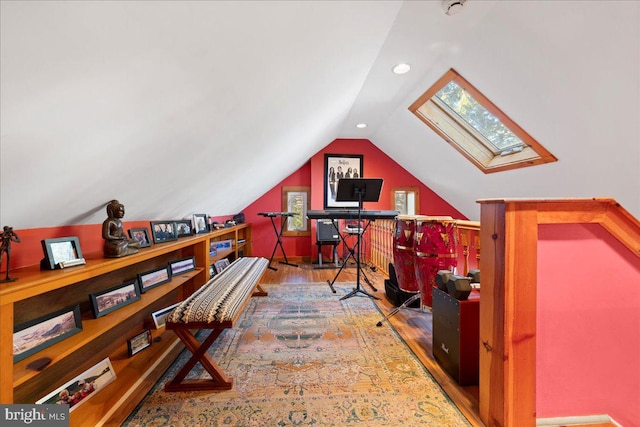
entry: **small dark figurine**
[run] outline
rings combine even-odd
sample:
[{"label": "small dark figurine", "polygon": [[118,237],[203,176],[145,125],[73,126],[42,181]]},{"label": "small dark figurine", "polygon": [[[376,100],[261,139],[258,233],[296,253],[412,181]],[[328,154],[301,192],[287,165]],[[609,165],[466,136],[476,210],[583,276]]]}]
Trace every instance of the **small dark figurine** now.
[{"label": "small dark figurine", "polygon": [[139,241],[129,238],[124,232],[121,220],[125,212],[124,205],[116,200],[112,200],[107,205],[106,209],[108,217],[103,223],[102,230],[102,236],[104,240],[104,255],[107,257],[121,257],[137,253],[140,247]]},{"label": "small dark figurine", "polygon": [[20,240],[18,236],[13,230],[13,228],[8,226],[4,226],[2,236],[2,242],[0,246],[0,267],[2,260],[2,255],[6,253],[7,262],[6,273],[6,278],[1,280],[0,279],[0,283],[10,282],[18,280],[10,277],[10,265],[11,243],[13,242],[20,243]]}]

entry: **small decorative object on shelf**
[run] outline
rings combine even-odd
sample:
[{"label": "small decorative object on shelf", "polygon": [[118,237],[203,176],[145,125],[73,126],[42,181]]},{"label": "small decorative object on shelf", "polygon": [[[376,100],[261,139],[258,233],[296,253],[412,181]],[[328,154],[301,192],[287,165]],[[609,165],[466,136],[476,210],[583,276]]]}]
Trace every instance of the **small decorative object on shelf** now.
[{"label": "small decorative object on shelf", "polygon": [[41,241],[44,254],[44,258],[40,262],[41,269],[48,270],[59,269],[86,264],[86,261],[83,257],[78,237],[74,236],[67,237],[47,239]]},{"label": "small decorative object on shelf", "polygon": [[18,280],[10,277],[10,262],[11,246],[12,242],[20,243],[20,240],[17,234],[14,232],[12,227],[8,226],[4,226],[2,236],[2,241],[0,247],[0,268],[2,261],[2,255],[6,253],[6,257],[7,261],[6,266],[6,275],[5,279],[0,280],[0,283],[10,282]]},{"label": "small decorative object on shelf", "polygon": [[102,236],[105,241],[104,246],[104,256],[112,258],[121,257],[134,254],[138,252],[141,244],[138,240],[129,238],[124,231],[121,220],[125,212],[124,205],[116,200],[111,200],[106,207],[108,217],[103,223],[102,232]]}]

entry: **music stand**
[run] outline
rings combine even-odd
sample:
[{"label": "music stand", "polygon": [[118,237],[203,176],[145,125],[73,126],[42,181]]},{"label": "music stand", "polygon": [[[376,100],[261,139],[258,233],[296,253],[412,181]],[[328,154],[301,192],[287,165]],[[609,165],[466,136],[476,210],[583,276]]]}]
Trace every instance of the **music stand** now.
[{"label": "music stand", "polygon": [[[358,202],[358,225],[361,225],[361,214],[363,202],[378,202],[382,186],[383,179],[379,178],[339,178],[336,194],[336,201],[343,202]],[[361,293],[371,298],[378,299],[379,298],[366,292],[360,285],[360,275],[361,271],[360,254],[361,240],[363,232],[358,232],[356,244],[352,250],[359,255],[356,257],[357,271],[357,276],[356,287],[348,294],[341,298],[341,300],[349,298],[356,295],[357,293]]]}]

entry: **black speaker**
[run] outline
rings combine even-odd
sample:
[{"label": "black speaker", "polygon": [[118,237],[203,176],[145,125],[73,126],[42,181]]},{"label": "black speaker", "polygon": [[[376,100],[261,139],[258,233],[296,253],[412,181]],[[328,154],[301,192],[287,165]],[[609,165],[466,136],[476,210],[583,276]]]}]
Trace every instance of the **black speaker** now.
[{"label": "black speaker", "polygon": [[471,280],[471,283],[480,283],[480,270],[478,269],[472,269],[468,271],[467,278],[468,276]]},{"label": "black speaker", "polygon": [[449,279],[447,283],[447,292],[454,298],[461,300],[466,300],[471,292],[472,288],[470,284],[471,279],[469,277],[465,277],[456,275],[452,275]]},{"label": "black speaker", "polygon": [[336,243],[340,242],[340,237],[338,231],[337,225],[334,220],[326,219],[319,219],[316,226],[317,236],[317,242],[324,243]]},{"label": "black speaker", "polygon": [[449,270],[438,270],[435,279],[437,288],[443,291],[447,292],[447,286],[449,279],[453,273]]}]

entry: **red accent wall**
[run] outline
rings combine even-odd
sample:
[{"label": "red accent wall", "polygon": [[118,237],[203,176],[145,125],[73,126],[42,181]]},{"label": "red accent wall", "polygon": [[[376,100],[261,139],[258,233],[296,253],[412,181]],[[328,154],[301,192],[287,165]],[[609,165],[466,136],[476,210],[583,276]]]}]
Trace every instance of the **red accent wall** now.
[{"label": "red accent wall", "polygon": [[620,424],[628,427],[640,425],[640,260],[598,224],[578,225],[544,225],[539,227],[537,299],[536,412],[538,418],[608,414]]},{"label": "red accent wall", "polygon": [[[324,183],[324,154],[363,154],[363,178],[383,178],[384,182],[379,203],[366,203],[363,208],[373,210],[385,210],[392,209],[391,188],[411,186],[419,188],[420,194],[420,213],[427,215],[448,215],[458,219],[468,219],[398,164],[367,139],[337,139],[313,156],[307,164],[277,185],[259,199],[244,210],[247,222],[253,222],[253,255],[258,256],[270,257],[276,242],[275,233],[269,219],[258,216],[257,212],[281,211],[281,186],[311,186],[311,210],[323,209]],[[315,244],[315,221],[311,221],[311,237],[283,237],[282,240],[287,256],[306,257],[317,259],[317,248]],[[282,259],[282,251],[278,248],[274,257]],[[329,248],[326,246],[326,258],[330,257]]]},{"label": "red accent wall", "polygon": [[[261,256],[270,258],[276,245],[276,234],[270,219],[259,215],[258,212],[282,212],[282,187],[289,186],[310,186],[310,163],[308,162],[243,210],[247,222],[252,224],[252,242],[253,256]],[[283,236],[281,240],[287,257],[309,256],[311,252],[311,242],[310,237],[302,236]],[[275,217],[274,221],[279,232],[280,230],[282,217]],[[279,259],[283,258],[281,249],[278,247],[274,257]]]}]

